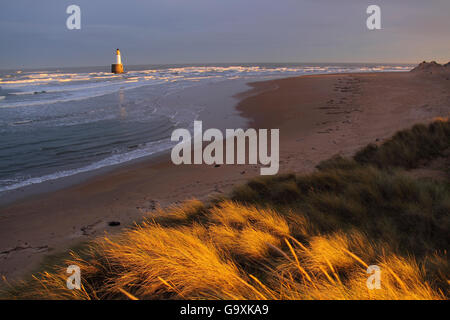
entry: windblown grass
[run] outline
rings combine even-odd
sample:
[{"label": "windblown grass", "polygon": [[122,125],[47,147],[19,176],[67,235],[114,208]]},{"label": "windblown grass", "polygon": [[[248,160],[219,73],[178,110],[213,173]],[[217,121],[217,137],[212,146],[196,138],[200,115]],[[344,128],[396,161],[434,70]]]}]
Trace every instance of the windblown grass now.
[{"label": "windblown grass", "polygon": [[412,129],[404,130],[397,133],[380,147],[374,144],[370,144],[365,148],[357,153],[354,158],[359,163],[375,165],[382,168],[396,166],[410,169],[418,167],[423,161],[429,160],[441,156],[446,156],[446,153],[450,147],[450,122],[446,119],[439,119],[427,126],[422,124],[415,125]]},{"label": "windblown grass", "polygon": [[[447,290],[443,276],[448,272],[448,267],[444,253],[435,253],[419,258],[400,254],[387,242],[370,240],[368,236],[357,230],[338,231],[326,234],[317,233],[317,228],[303,215],[297,213],[302,219],[293,220],[274,211],[230,201],[226,201],[211,209],[208,221],[202,225],[194,221],[190,226],[163,227],[155,221],[149,221],[114,238],[103,238],[92,244],[88,252],[83,252],[84,258],[74,255],[66,264],[80,266],[83,282],[83,290],[67,290],[65,267],[58,272],[41,274],[28,284],[27,290],[15,293],[15,298],[76,299],[299,299],[445,299]],[[369,290],[366,285],[367,277],[366,268],[373,263],[382,269],[382,288],[378,290]],[[298,240],[290,230],[302,229],[311,235]],[[221,211],[231,214],[229,220]],[[431,263],[436,269],[426,267]]]},{"label": "windblown grass", "polygon": [[[26,283],[26,290],[11,287],[7,297],[39,299],[448,299],[450,266],[446,251],[449,246],[450,183],[446,182],[416,180],[388,167],[430,159],[431,154],[407,156],[408,161],[393,162],[388,153],[394,142],[388,142],[362,161],[360,155],[352,159],[335,158],[321,164],[316,172],[307,176],[285,175],[251,180],[246,184],[235,188],[228,198],[208,204],[195,200],[159,212],[158,218],[151,218],[117,236],[99,239],[78,255],[74,253],[58,270],[37,275],[34,280]],[[447,124],[433,124],[428,127],[417,127],[390,140],[421,140],[422,135],[439,132],[439,149],[447,148],[447,142],[440,141]],[[67,290],[66,285],[66,266],[74,264],[81,267],[83,290]],[[368,278],[367,267],[375,264],[381,269],[381,289],[369,290],[366,284]],[[412,143],[401,148],[415,148],[421,143]],[[433,157],[441,153],[433,151]]]}]

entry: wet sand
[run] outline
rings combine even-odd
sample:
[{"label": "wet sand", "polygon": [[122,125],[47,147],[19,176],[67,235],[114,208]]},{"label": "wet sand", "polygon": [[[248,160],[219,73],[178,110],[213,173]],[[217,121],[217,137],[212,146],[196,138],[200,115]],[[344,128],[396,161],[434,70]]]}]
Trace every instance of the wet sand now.
[{"label": "wet sand", "polygon": [[[253,83],[251,90],[239,95],[240,101],[235,109],[249,120],[249,127],[273,129],[280,128],[280,172],[310,173],[319,162],[336,154],[351,155],[360,148],[371,142],[380,143],[395,132],[419,122],[427,122],[436,117],[447,117],[450,112],[450,81],[440,77],[426,77],[412,73],[372,73],[360,74],[316,75]],[[158,207],[164,207],[190,198],[206,199],[211,196],[228,192],[233,186],[259,174],[259,167],[254,165],[223,165],[219,167],[203,165],[172,165],[168,154],[163,154],[148,160],[123,166],[89,178],[61,190],[36,195],[0,207],[0,273],[10,280],[19,278],[38,266],[45,255],[63,252],[75,244],[104,234],[117,232],[123,227],[140,220],[142,216]],[[121,227],[108,227],[109,221],[120,221]]]}]

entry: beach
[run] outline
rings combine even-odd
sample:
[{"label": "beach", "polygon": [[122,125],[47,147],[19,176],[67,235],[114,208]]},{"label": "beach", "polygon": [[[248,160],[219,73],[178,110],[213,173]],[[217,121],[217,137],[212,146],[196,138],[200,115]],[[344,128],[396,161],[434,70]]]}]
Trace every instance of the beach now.
[{"label": "beach", "polygon": [[[403,72],[363,73],[312,75],[251,83],[250,89],[233,96],[237,118],[231,111],[229,122],[223,123],[223,114],[206,110],[199,118],[205,117],[211,127],[219,123],[228,126],[234,125],[255,128],[280,129],[280,173],[291,172],[304,173],[311,172],[319,162],[337,154],[350,155],[369,143],[380,143],[397,131],[421,122],[426,123],[437,117],[449,116],[450,94],[450,81],[440,76],[425,76],[419,73]],[[161,153],[150,158],[122,165],[76,181],[60,189],[50,189],[24,197],[19,197],[13,202],[4,203],[0,209],[0,274],[11,280],[17,279],[36,269],[45,256],[64,252],[76,244],[106,234],[115,233],[146,216],[155,214],[155,210],[193,198],[204,200],[230,191],[232,187],[259,175],[259,167],[254,165],[223,165],[219,167],[203,165],[187,165],[175,166],[167,153]],[[120,222],[120,226],[108,226],[111,221]]]}]

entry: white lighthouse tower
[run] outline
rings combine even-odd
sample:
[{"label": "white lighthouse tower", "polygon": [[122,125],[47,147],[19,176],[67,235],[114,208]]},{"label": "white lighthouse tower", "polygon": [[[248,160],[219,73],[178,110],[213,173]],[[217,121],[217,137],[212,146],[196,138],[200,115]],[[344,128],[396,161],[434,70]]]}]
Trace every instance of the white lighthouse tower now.
[{"label": "white lighthouse tower", "polygon": [[121,56],[120,51],[118,48],[116,51],[116,64],[112,64],[111,68],[111,72],[117,74],[122,73],[124,72],[123,65],[121,61]]}]

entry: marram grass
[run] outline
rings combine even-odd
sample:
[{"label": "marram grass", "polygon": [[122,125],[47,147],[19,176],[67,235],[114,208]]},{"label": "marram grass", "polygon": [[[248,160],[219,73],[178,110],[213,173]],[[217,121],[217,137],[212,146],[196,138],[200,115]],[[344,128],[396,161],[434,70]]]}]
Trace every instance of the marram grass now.
[{"label": "marram grass", "polygon": [[[28,289],[20,292],[16,298],[49,299],[307,299],[446,299],[445,288],[438,276],[448,271],[448,262],[444,253],[425,256],[418,260],[413,256],[399,255],[388,243],[374,242],[365,234],[356,230],[337,231],[325,234],[316,234],[314,227],[307,218],[292,220],[272,210],[225,200],[209,210],[208,218],[202,217],[202,223],[193,222],[189,225],[162,225],[155,221],[148,221],[118,236],[100,239],[91,245],[81,258],[75,254],[64,265],[80,265],[82,277],[83,290],[67,290],[66,285],[67,274],[64,267],[58,272],[41,274],[28,284]],[[367,267],[374,264],[381,268],[381,289],[371,291],[367,287]],[[311,235],[298,240],[290,232],[290,228],[304,231],[305,236],[309,230]],[[178,212],[182,215],[183,207],[178,207]],[[192,203],[187,202],[186,207],[192,207]]]},{"label": "marram grass", "polygon": [[[220,199],[207,204],[194,200],[164,210],[118,235],[98,239],[85,249],[75,253],[56,270],[35,275],[32,280],[10,287],[5,294],[7,298],[28,299],[426,299],[436,300],[448,299],[450,266],[447,254],[450,219],[450,184],[446,181],[426,181],[413,179],[394,167],[414,167],[423,160],[444,155],[449,142],[448,121],[427,126],[420,126],[396,135],[384,145],[363,150],[353,159],[335,158],[319,165],[319,170],[307,176],[283,175],[267,178],[258,178],[234,189],[228,199]],[[66,286],[66,268],[69,264],[81,267],[82,290],[68,290]],[[370,290],[366,284],[368,278],[367,269],[370,265],[377,265],[381,271],[381,289]],[[406,156],[392,158],[390,149],[400,145]],[[418,154],[414,150],[431,141],[437,143]]]}]

